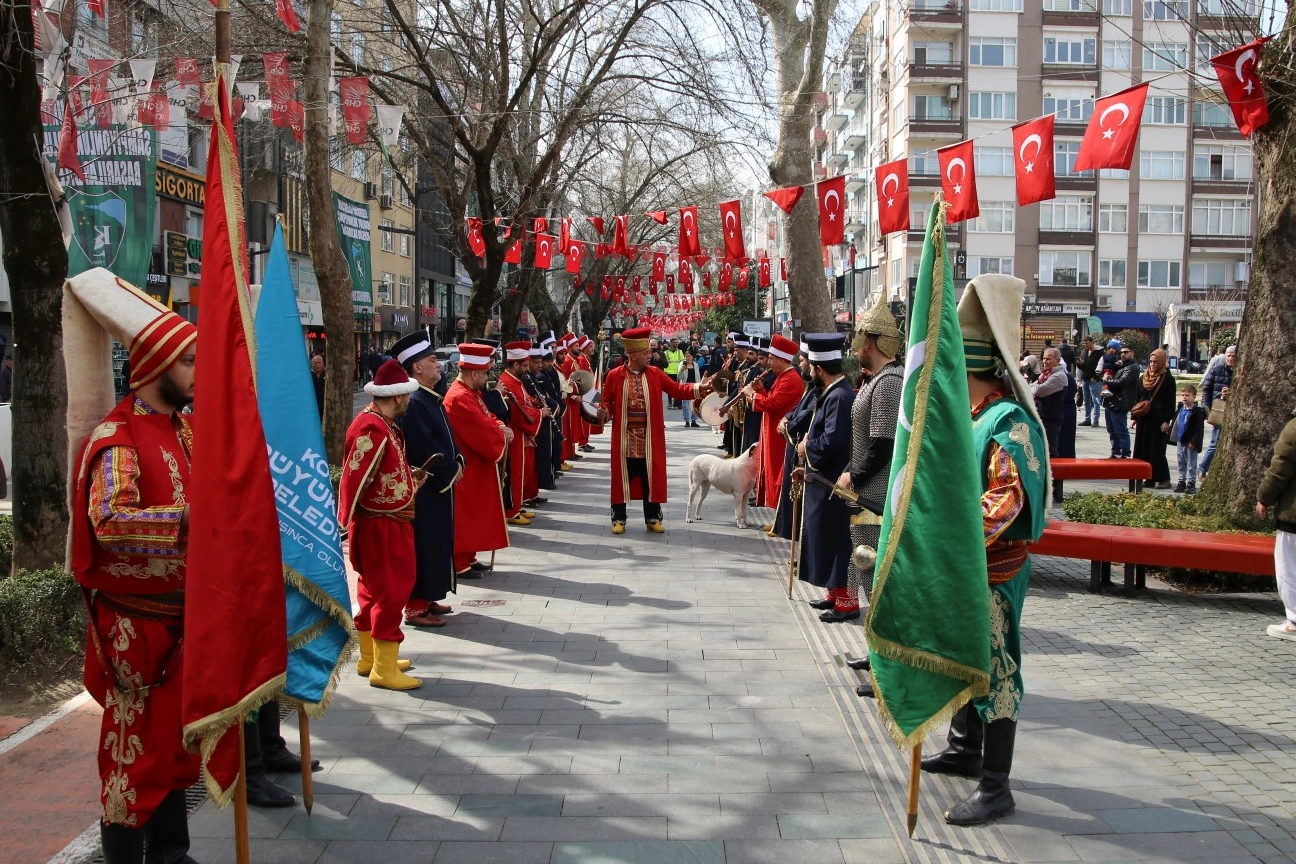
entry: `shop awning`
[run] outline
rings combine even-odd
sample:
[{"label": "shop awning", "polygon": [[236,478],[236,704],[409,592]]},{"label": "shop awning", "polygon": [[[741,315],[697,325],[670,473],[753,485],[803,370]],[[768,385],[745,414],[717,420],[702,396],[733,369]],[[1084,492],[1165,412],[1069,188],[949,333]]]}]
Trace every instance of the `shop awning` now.
[{"label": "shop awning", "polygon": [[1108,312],[1101,312],[1097,315],[1101,320],[1105,329],[1109,332],[1114,332],[1124,329],[1137,329],[1160,330],[1161,324],[1159,316],[1153,312],[1124,312],[1120,313]]}]

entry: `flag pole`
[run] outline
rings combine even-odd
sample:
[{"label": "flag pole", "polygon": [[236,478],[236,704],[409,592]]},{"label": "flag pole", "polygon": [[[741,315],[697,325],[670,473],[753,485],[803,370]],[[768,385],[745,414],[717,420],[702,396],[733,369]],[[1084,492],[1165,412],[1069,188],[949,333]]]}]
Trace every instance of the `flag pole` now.
[{"label": "flag pole", "polygon": [[299,731],[301,758],[301,772],[303,803],[308,816],[312,814],[313,802],[313,783],[311,741],[309,718],[305,711],[303,706],[299,706]]},{"label": "flag pole", "polygon": [[917,823],[921,768],[921,755],[922,747],[920,741],[912,748],[908,791],[907,824],[908,835],[911,839]]},{"label": "flag pole", "polygon": [[216,0],[215,21],[215,58],[218,65],[222,67],[222,72],[231,62],[231,32],[230,9],[228,0]]},{"label": "flag pole", "polygon": [[238,773],[235,787],[234,808],[236,859],[237,864],[250,864],[248,815],[247,806],[247,777],[244,729],[245,724],[241,717],[238,723],[239,761],[240,769]]},{"label": "flag pole", "polygon": [[795,493],[796,489],[795,483],[789,493],[789,501],[792,508],[791,523],[790,554],[788,571],[787,598],[791,600],[796,573],[797,550],[799,504],[798,497]]}]

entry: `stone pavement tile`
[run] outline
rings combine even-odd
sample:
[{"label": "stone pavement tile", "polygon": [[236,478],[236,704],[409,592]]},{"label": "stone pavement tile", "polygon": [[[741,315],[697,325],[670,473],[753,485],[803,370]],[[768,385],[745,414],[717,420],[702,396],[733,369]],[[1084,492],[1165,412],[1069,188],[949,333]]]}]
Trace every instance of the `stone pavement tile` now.
[{"label": "stone pavement tile", "polygon": [[432,841],[453,840],[494,841],[499,840],[505,817],[463,813],[450,818],[417,814],[405,815],[398,818],[390,836],[390,840],[407,841]]},{"label": "stone pavement tile", "polygon": [[741,793],[762,792],[770,789],[769,776],[759,774],[717,773],[675,773],[667,775],[669,791],[673,793],[710,793],[737,792]]},{"label": "stone pavement tile", "polygon": [[388,838],[398,821],[396,816],[379,816],[356,818],[334,814],[316,808],[309,817],[303,812],[296,812],[278,837],[284,840],[296,839],[317,840],[348,840],[381,841]]},{"label": "stone pavement tile", "polygon": [[[407,776],[384,770],[375,772],[345,774],[331,773],[317,776],[313,783],[315,791],[337,793],[356,792],[366,794],[382,793],[391,794],[412,794],[419,784],[422,775],[414,774]],[[293,791],[300,791],[300,776],[291,776],[296,788],[285,781],[283,785]],[[288,781],[290,776],[285,776],[283,780]]]},{"label": "stone pavement tile", "polygon": [[[398,841],[392,840],[379,844],[364,841],[344,840],[331,840],[317,864],[430,864],[437,853],[439,844],[435,842],[419,841]],[[260,863],[260,858],[252,858]]]},{"label": "stone pavement tile", "polygon": [[668,756],[625,756],[620,761],[620,774],[687,774],[707,772],[715,772],[717,757],[713,756],[672,755]]},{"label": "stone pavement tile", "polygon": [[449,774],[429,774],[423,776],[415,790],[415,794],[439,794],[446,795],[469,794],[510,794],[517,790],[519,782],[519,775],[471,775]]},{"label": "stone pavement tile", "polygon": [[723,755],[715,757],[716,770],[723,773],[758,773],[762,774],[805,773],[813,771],[813,764],[809,756],[801,755],[789,755],[767,756],[759,749],[760,739],[735,739],[750,742],[757,745],[758,758],[751,755]]},{"label": "stone pavement tile", "polygon": [[723,840],[735,837],[753,839],[778,840],[780,836],[777,816],[773,814],[729,812],[699,812],[673,815],[669,818],[668,832],[671,840],[692,839],[710,839]]},{"label": "stone pavement tile", "polygon": [[525,756],[515,757],[479,757],[474,772],[478,774],[565,774],[570,772],[572,756],[553,752],[538,752],[532,751]]},{"label": "stone pavement tile", "polygon": [[[1017,823],[1016,821],[1021,812],[1017,811],[995,824],[1015,856],[1012,860],[1025,864],[1039,864],[1043,862],[1070,862],[1082,860],[1082,856],[1068,843],[1065,834],[1051,827]],[[1085,820],[1078,818],[1072,821],[1081,828]],[[956,829],[957,831],[973,829]]]},{"label": "stone pavement tile", "polygon": [[644,738],[681,738],[708,739],[713,737],[712,732],[713,727],[709,724],[675,724],[670,722],[655,724],[614,724],[610,725],[592,724],[581,725],[579,739],[592,741]]},{"label": "stone pavement tile", "polygon": [[717,841],[632,841],[628,842],[560,842],[554,844],[550,864],[726,864],[724,843]]},{"label": "stone pavement tile", "polygon": [[554,844],[548,842],[442,841],[437,850],[434,864],[549,864]]},{"label": "stone pavement tile", "polygon": [[764,753],[760,739],[731,739],[719,740],[711,739],[698,741],[671,739],[667,742],[669,754],[673,756],[690,755],[700,757],[716,757],[717,764],[727,757],[742,757],[750,763],[753,757],[762,757]]},{"label": "stone pavement tile", "polygon": [[[249,858],[259,864],[315,864],[326,849],[327,840],[283,840],[252,838],[249,843]],[[190,856],[204,864],[236,864],[236,852],[232,839],[217,839],[193,838],[190,849]]]},{"label": "stone pavement tile", "polygon": [[[206,801],[188,820],[191,838],[232,838],[234,833],[232,809],[221,811],[210,801]],[[299,803],[296,807],[279,809],[248,808],[248,824],[249,836],[253,838],[270,839],[277,838],[293,818],[305,812]],[[346,814],[335,811],[329,811],[337,818],[345,818]],[[321,811],[321,803],[317,797],[314,809]]]},{"label": "stone pavement tile", "polygon": [[1065,838],[1083,861],[1094,861],[1152,857],[1158,856],[1184,861],[1205,861],[1214,862],[1228,858],[1244,858],[1247,853],[1243,846],[1223,831],[1211,832],[1095,835],[1091,836],[1073,836]]},{"label": "stone pavement tile", "polygon": [[842,839],[839,843],[845,864],[901,864],[908,860],[900,848],[896,840],[891,838],[877,838],[875,839]]},{"label": "stone pavement tile", "polygon": [[1102,789],[1111,789],[1147,786],[1163,787],[1170,784],[1171,779],[1166,772],[1134,766],[1127,770],[1115,767],[1107,768],[1077,768],[1061,772],[1032,765],[1020,766],[1015,765],[1012,778],[1015,788],[1082,787]]},{"label": "stone pavement tile", "polygon": [[523,775],[517,783],[517,792],[532,794],[570,794],[593,793],[622,794],[643,793],[654,794],[668,792],[668,774],[649,775],[641,774],[582,774],[578,775]]},{"label": "stone pavement tile", "polygon": [[1104,789],[1047,787],[1035,787],[1028,790],[1013,790],[1019,810],[1037,812],[1078,810],[1087,812],[1157,806],[1181,806],[1190,804],[1177,786],[1159,786],[1137,787],[1135,795],[1122,794],[1123,788],[1119,791]]},{"label": "stone pavement tile", "polygon": [[723,812],[766,814],[828,814],[828,810],[823,795],[819,793],[764,793],[755,794],[733,793],[723,793],[719,795],[720,807]]},{"label": "stone pavement tile", "polygon": [[891,830],[882,815],[870,816],[794,815],[780,815],[778,819],[782,837],[789,840],[804,839],[862,839],[891,837]]},{"label": "stone pavement tile", "polygon": [[793,839],[784,839],[779,841],[767,842],[744,840],[725,840],[726,864],[787,864],[792,861],[798,864],[843,864],[842,850],[837,840]]},{"label": "stone pavement tile", "polygon": [[505,819],[501,840],[551,840],[555,842],[570,840],[613,840],[646,839],[667,840],[667,817],[544,817],[510,816]]},{"label": "stone pavement tile", "polygon": [[852,792],[868,791],[870,787],[868,779],[859,772],[840,772],[838,773],[804,773],[770,774],[768,778],[771,791],[778,792]]},{"label": "stone pavement tile", "polygon": [[[751,723],[718,724],[712,727],[714,737],[718,739],[729,738],[755,738],[759,739],[798,738],[802,737],[802,731],[798,723]],[[842,731],[839,724],[838,733]]]},{"label": "stone pavement tile", "polygon": [[557,816],[563,811],[563,795],[543,795],[513,794],[511,795],[464,795],[460,797],[457,814],[472,814],[488,817],[532,816]]},{"label": "stone pavement tile", "polygon": [[[460,796],[456,795],[421,794],[399,795],[378,794],[362,796],[348,815],[358,819],[376,815],[403,816],[418,814],[446,817],[452,817],[458,807]],[[316,795],[315,808],[320,807],[320,796]]]},{"label": "stone pavement tile", "polygon": [[1174,808],[1146,807],[1138,809],[1097,811],[1094,815],[1105,820],[1115,832],[1129,834],[1194,832],[1222,830],[1215,820],[1199,811]]},{"label": "stone pavement tile", "polygon": [[564,797],[561,816],[666,816],[712,813],[717,815],[720,811],[718,794],[597,794],[571,793]]}]

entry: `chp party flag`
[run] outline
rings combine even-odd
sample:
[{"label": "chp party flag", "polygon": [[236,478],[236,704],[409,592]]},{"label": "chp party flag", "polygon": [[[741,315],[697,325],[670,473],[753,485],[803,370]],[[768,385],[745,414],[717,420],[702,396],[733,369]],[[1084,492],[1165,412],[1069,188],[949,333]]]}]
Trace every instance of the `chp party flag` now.
[{"label": "chp party flag", "polygon": [[1143,83],[1096,101],[1093,114],[1088,124],[1076,159],[1075,171],[1108,168],[1128,170],[1131,164],[1149,84]]},{"label": "chp party flag", "polygon": [[698,235],[697,214],[697,206],[692,206],[679,209],[680,217],[678,253],[681,258],[693,257],[701,254],[700,240]]},{"label": "chp party flag", "polygon": [[405,106],[401,105],[385,105],[381,104],[376,106],[378,126],[381,147],[390,159],[398,144]]},{"label": "chp party flag", "polygon": [[208,794],[221,806],[229,802],[242,767],[237,726],[249,712],[280,692],[286,683],[287,625],[279,521],[267,447],[258,408],[256,347],[241,203],[243,198],[227,90],[218,74],[206,185],[206,214],[203,237],[201,362],[196,365],[195,389],[202,393],[192,450],[192,491],[186,491],[191,516],[187,560],[181,717],[185,748],[201,752]]},{"label": "chp party flag", "polygon": [[294,7],[293,0],[276,0],[276,14],[291,33],[298,33],[301,29],[301,24]]},{"label": "chp party flag", "polygon": [[913,300],[902,397],[866,629],[879,710],[886,728],[899,749],[911,748],[971,698],[989,693],[990,615],[979,469],[974,450],[963,344],[957,314],[951,266],[944,238],[947,203],[939,200],[930,213]]},{"label": "chp party flag", "polygon": [[[817,194],[821,245],[826,247],[842,244],[844,237],[844,194],[845,176],[839,176],[818,183],[816,189]],[[740,278],[740,288],[745,286]]]},{"label": "chp party flag", "polygon": [[878,198],[879,230],[883,235],[904,230],[908,230],[910,226],[909,205],[909,184],[907,160],[903,158],[880,166],[875,171],[875,181]]},{"label": "chp party flag", "polygon": [[1024,206],[1056,197],[1053,155],[1054,115],[1049,114],[1012,127],[1017,196],[1019,205]]},{"label": "chp party flag", "polygon": [[1211,60],[1240,131],[1246,138],[1269,122],[1269,116],[1267,104],[1260,78],[1255,72],[1255,65],[1262,47],[1268,36],[1214,57]]},{"label": "chp party flag", "polygon": [[301,350],[301,325],[282,228],[277,223],[256,312],[257,397],[275,491],[281,542],[282,576],[286,592],[288,660],[285,695],[302,703],[314,717],[322,712],[337,682],[338,670],[354,649],[354,632],[350,609],[350,598],[323,436],[306,353]]},{"label": "chp party flag", "polygon": [[739,199],[719,204],[721,224],[724,242],[724,255],[727,260],[736,261],[746,260],[741,220],[741,203]]},{"label": "chp party flag", "polygon": [[948,217],[951,224],[979,217],[979,204],[976,191],[973,142],[969,140],[937,150],[942,185],[948,204]]},{"label": "chp party flag", "polygon": [[342,106],[342,110],[348,142],[353,145],[362,145],[365,141],[370,114],[370,106],[368,100],[369,81],[367,76],[342,77],[337,80]]}]

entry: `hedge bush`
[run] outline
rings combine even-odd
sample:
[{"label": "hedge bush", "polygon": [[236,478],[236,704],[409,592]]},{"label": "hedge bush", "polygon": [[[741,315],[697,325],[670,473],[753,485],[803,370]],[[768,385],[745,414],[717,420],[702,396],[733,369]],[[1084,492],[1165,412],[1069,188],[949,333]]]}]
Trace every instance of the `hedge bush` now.
[{"label": "hedge bush", "polygon": [[8,575],[12,569],[13,544],[14,540],[13,532],[12,515],[0,515],[0,580]]},{"label": "hedge bush", "polygon": [[1218,326],[1210,338],[1209,343],[1211,356],[1232,345],[1236,345],[1238,340],[1238,330],[1236,325],[1232,324]]},{"label": "hedge bush", "polygon": [[7,578],[0,578],[0,658],[9,666],[40,668],[59,665],[83,649],[85,636],[85,615],[80,590],[71,576],[59,567],[36,571],[22,571]]},{"label": "hedge bush", "polygon": [[1120,341],[1122,346],[1133,350],[1135,359],[1145,363],[1151,347],[1148,337],[1142,332],[1137,330],[1123,330],[1115,334],[1114,338]]}]

